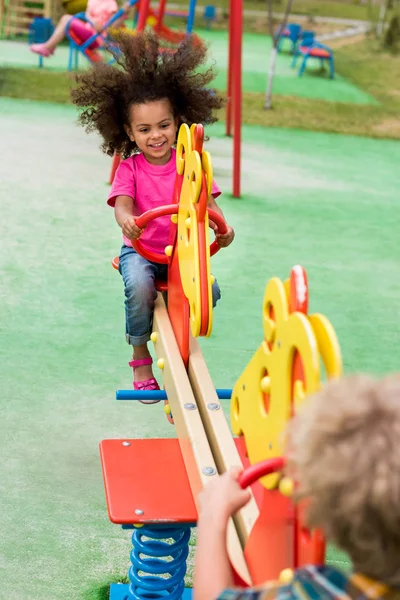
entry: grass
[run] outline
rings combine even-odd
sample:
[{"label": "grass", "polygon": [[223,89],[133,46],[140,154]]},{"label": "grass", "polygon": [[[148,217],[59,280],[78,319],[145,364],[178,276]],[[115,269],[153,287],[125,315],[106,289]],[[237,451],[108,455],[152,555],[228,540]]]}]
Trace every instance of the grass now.
[{"label": "grass", "polygon": [[360,88],[374,97],[380,104],[359,106],[293,97],[275,96],[273,103],[274,107],[273,111],[265,111],[259,108],[263,105],[263,96],[259,94],[244,94],[244,114],[246,123],[283,127],[295,127],[301,129],[384,138],[400,139],[400,93],[395,83],[400,79],[400,59],[396,56],[380,50],[376,41],[364,40],[358,43],[345,46],[335,50],[336,68],[339,73]]},{"label": "grass", "polygon": [[[262,94],[245,93],[243,100],[243,123],[265,126],[287,127],[300,129],[384,138],[400,139],[400,94],[394,82],[400,80],[400,60],[395,56],[380,50],[376,41],[367,39],[335,49],[337,71],[360,88],[373,96],[380,104],[363,106],[288,96],[274,96],[272,111],[263,110],[264,99]],[[0,69],[0,95],[10,97],[62,103],[70,102],[71,75],[61,72],[56,72],[10,68]]]},{"label": "grass", "polygon": [[[366,5],[350,1],[336,0],[294,0],[292,12],[294,14],[309,16],[333,17],[360,20],[368,20],[370,16]],[[251,10],[266,11],[266,0],[244,0],[244,6],[245,10]],[[213,0],[213,4],[218,8],[225,9],[229,8],[229,0]],[[287,2],[284,0],[274,3],[274,12],[283,12]],[[187,8],[187,3],[177,1],[177,4],[181,4],[182,8]]]}]

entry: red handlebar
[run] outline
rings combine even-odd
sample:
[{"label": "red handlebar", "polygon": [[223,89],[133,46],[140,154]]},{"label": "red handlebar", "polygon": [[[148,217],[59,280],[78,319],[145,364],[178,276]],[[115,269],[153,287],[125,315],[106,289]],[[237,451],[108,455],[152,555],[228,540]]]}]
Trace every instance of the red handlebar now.
[{"label": "red handlebar", "polygon": [[[224,219],[220,214],[216,212],[211,209],[208,209],[208,213],[209,217],[217,226],[218,232],[223,234],[227,232],[227,227],[226,223]],[[213,256],[220,248],[220,247],[215,239],[210,246],[210,256]]]},{"label": "red handlebar", "polygon": [[[137,226],[142,229],[152,220],[159,217],[178,213],[178,204],[171,204],[169,205],[161,206],[147,211],[135,218]],[[139,239],[133,241],[132,244],[135,250],[145,258],[153,262],[164,264],[168,264],[169,258],[164,254],[156,253],[151,250],[144,248],[139,237]],[[224,219],[220,214],[208,208],[209,218],[217,225],[219,233],[226,233],[227,227]],[[216,240],[210,244],[210,255],[213,256],[220,248]]]},{"label": "red handlebar", "polygon": [[148,210],[138,217],[135,217],[136,225],[141,229],[143,228],[152,220],[159,217],[178,213],[178,204],[171,204],[169,205],[162,206]]},{"label": "red handlebar", "polygon": [[285,459],[282,457],[274,457],[276,458],[267,459],[249,467],[242,472],[238,478],[238,482],[243,489],[244,489],[251,485],[256,481],[262,477],[269,474],[281,471],[284,467],[285,463]]}]

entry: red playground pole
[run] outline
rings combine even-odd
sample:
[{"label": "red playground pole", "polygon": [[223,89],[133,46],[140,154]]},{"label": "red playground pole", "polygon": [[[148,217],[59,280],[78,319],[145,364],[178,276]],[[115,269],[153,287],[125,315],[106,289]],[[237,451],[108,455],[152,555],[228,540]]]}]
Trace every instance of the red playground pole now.
[{"label": "red playground pole", "polygon": [[234,125],[233,156],[233,197],[240,198],[241,155],[241,133],[242,111],[242,58],[243,10],[243,0],[232,0],[234,27],[235,32],[233,49],[234,57],[234,63],[233,84],[232,88],[233,94],[233,121]]},{"label": "red playground pole", "polygon": [[148,15],[150,6],[150,0],[140,0],[139,15],[138,21],[136,29],[137,32],[142,32],[145,28]]},{"label": "red playground pole", "polygon": [[158,9],[157,14],[157,23],[155,29],[156,33],[160,33],[162,29],[164,16],[166,7],[166,4],[167,0],[160,0]]},{"label": "red playground pole", "polygon": [[113,158],[112,165],[109,182],[110,186],[112,184],[115,176],[116,171],[120,163],[121,159],[120,155],[116,152],[115,151]]},{"label": "red playground pole", "polygon": [[229,38],[228,61],[228,70],[227,93],[226,120],[226,135],[231,137],[232,133],[232,105],[233,97],[232,99],[233,76],[234,40],[235,37],[234,32],[234,0],[230,0],[229,13]]}]

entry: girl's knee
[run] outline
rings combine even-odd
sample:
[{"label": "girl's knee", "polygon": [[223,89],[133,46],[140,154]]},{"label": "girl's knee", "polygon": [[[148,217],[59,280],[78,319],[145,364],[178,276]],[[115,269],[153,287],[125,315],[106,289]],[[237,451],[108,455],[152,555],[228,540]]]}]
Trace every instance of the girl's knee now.
[{"label": "girl's knee", "polygon": [[212,301],[213,307],[214,309],[217,303],[220,299],[221,297],[221,293],[220,288],[217,281],[215,280],[212,286]]},{"label": "girl's knee", "polygon": [[125,295],[128,305],[137,309],[145,312],[153,307],[157,295],[154,278],[148,273],[143,273],[133,272],[124,277]]}]

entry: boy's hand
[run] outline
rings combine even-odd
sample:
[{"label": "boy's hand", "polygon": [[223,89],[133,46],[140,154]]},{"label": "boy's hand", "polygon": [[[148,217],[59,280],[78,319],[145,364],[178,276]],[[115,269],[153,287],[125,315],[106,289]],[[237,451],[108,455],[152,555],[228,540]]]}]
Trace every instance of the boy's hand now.
[{"label": "boy's hand", "polygon": [[122,231],[124,236],[131,240],[135,240],[139,238],[143,231],[143,229],[140,229],[136,224],[135,218],[132,216],[128,216],[124,221],[122,227]]},{"label": "boy's hand", "polygon": [[227,227],[227,232],[223,234],[217,232],[219,231],[217,229],[215,233],[216,237],[216,240],[219,246],[223,248],[229,246],[232,242],[235,236],[235,233],[232,227],[228,226]]},{"label": "boy's hand", "polygon": [[225,527],[230,517],[246,504],[250,500],[251,494],[249,489],[243,490],[240,486],[237,480],[243,468],[235,467],[217,478],[213,479],[201,492],[199,496],[199,501],[200,509],[199,514],[202,518],[209,519],[223,527]]}]

